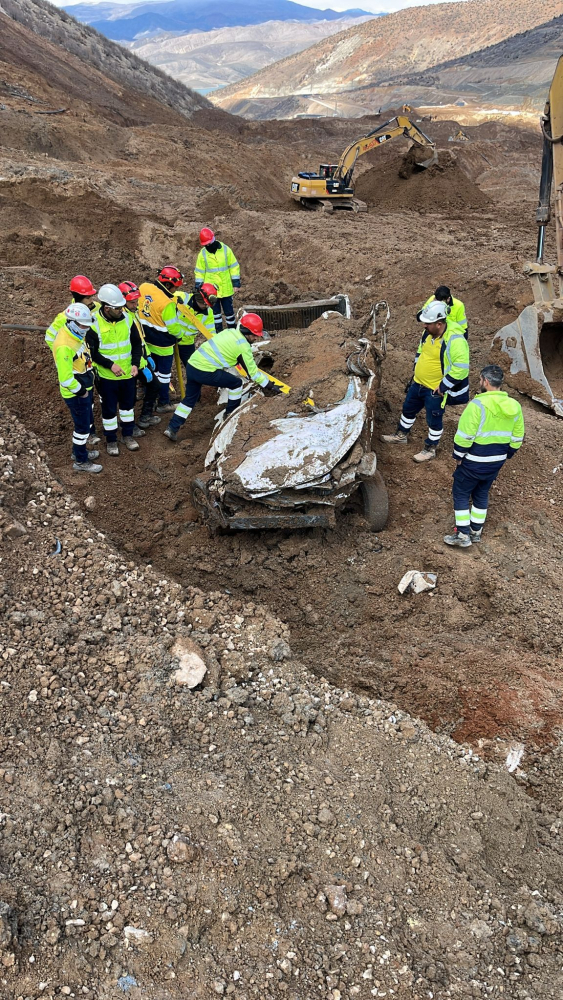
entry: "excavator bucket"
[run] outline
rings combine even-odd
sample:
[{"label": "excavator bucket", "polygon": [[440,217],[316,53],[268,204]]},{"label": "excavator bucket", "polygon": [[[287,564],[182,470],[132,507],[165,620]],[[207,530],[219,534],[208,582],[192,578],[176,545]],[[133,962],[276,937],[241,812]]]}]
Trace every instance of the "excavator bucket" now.
[{"label": "excavator bucket", "polygon": [[501,329],[496,335],[493,342],[493,352],[496,348],[508,356],[509,363],[510,382],[516,389],[551,409],[558,416],[563,417],[563,302],[555,300],[548,304],[535,303],[526,307],[515,321]]}]

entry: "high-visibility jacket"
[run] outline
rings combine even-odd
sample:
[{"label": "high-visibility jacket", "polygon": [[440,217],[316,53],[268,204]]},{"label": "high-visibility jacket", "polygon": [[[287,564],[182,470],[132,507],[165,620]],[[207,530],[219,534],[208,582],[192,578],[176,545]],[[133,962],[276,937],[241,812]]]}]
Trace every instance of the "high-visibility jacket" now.
[{"label": "high-visibility jacket", "polygon": [[[61,311],[55,318],[46,331],[45,336],[45,343],[52,351],[54,342],[58,332],[67,322],[67,318],[64,311]],[[90,311],[93,313],[99,308],[100,304],[96,302]]]},{"label": "high-visibility jacket", "polygon": [[[131,369],[133,365],[140,366],[141,344],[139,334],[133,326],[133,316],[129,311],[125,311],[121,319],[114,321],[107,319],[101,309],[95,316],[90,330],[87,335],[87,341],[91,349],[93,363],[98,375],[103,379],[116,380],[124,380],[132,377]],[[111,368],[112,364],[116,364],[123,370],[123,375],[119,376],[112,372]]]},{"label": "high-visibility jacket", "polygon": [[200,346],[190,358],[189,364],[201,371],[208,372],[231,368],[237,364],[242,364],[251,379],[263,387],[268,384],[268,377],[257,368],[250,346],[237,327],[222,330]]},{"label": "high-visibility jacket", "polygon": [[[462,329],[459,325],[451,322],[448,317],[446,329],[442,338],[442,343],[440,351],[440,359],[442,371],[442,379],[436,388],[446,397],[446,403],[456,405],[469,402],[469,346]],[[415,379],[416,377],[416,364],[421,354],[424,341],[431,335],[425,330],[419,343],[415,360]]]},{"label": "high-visibility jacket", "polygon": [[139,336],[141,344],[141,355],[140,362],[138,366],[141,369],[147,366],[147,360],[151,354],[150,348],[146,340],[142,323],[136,310],[127,310],[128,315],[131,317],[131,329],[135,329]]},{"label": "high-visibility jacket", "polygon": [[205,283],[212,283],[217,289],[218,298],[232,296],[233,288],[240,287],[240,266],[231,248],[219,242],[218,247],[212,254],[207,247],[203,247],[198,254],[194,272],[196,288]]},{"label": "high-visibility jacket", "polygon": [[176,323],[170,327],[170,331],[176,333],[180,331],[181,335],[179,345],[189,345],[193,344],[200,331],[193,321],[190,312],[201,323],[212,337],[215,333],[215,325],[213,309],[210,307],[202,312],[197,306],[193,295],[188,300],[185,292],[176,292],[175,297],[184,309],[178,308]]},{"label": "high-visibility jacket", "polygon": [[[466,333],[467,330],[468,322],[466,316],[465,304],[460,300],[452,296],[452,304],[449,308],[448,318],[450,322],[459,324]],[[433,295],[428,298],[423,307],[424,310],[431,302],[435,301],[435,296]]]},{"label": "high-visibility jacket", "polygon": [[172,332],[177,322],[177,301],[174,294],[166,289],[158,280],[154,283],[145,282],[141,284],[139,289],[141,293],[138,308],[138,313],[143,326],[146,341],[150,347],[151,354],[160,356],[171,355],[175,345],[181,337],[181,332]]},{"label": "high-visibility jacket", "polygon": [[522,410],[519,403],[502,390],[491,390],[476,395],[462,412],[454,439],[454,456],[474,471],[491,472],[501,468],[505,460],[512,457],[522,444],[525,430]]},{"label": "high-visibility jacket", "polygon": [[64,324],[58,331],[52,346],[52,351],[58,374],[60,391],[63,398],[71,398],[79,394],[85,389],[91,391],[93,385],[94,377],[90,352],[85,340],[76,335]]}]

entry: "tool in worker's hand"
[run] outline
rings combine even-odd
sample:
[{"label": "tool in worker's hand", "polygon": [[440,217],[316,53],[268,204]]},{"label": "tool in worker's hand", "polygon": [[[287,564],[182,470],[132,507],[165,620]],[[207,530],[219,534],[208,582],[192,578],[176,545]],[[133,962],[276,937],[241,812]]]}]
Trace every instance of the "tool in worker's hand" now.
[{"label": "tool in worker's hand", "polygon": [[178,381],[178,387],[181,399],[183,399],[185,394],[185,386],[184,382],[178,345],[176,344],[174,347],[174,358],[176,370]]}]

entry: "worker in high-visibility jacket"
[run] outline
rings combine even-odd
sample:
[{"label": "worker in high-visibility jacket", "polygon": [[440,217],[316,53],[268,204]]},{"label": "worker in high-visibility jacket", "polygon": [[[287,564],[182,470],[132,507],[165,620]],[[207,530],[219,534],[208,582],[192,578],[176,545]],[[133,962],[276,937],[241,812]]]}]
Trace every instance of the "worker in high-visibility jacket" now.
[{"label": "worker in high-visibility jacket", "polygon": [[431,302],[436,301],[444,302],[449,308],[448,318],[451,323],[456,323],[463,329],[466,339],[468,339],[468,324],[464,302],[452,296],[449,287],[441,285],[437,287],[434,293],[425,303],[421,311],[422,312]]},{"label": "worker in high-visibility jacket", "polygon": [[140,285],[140,296],[138,309],[142,324],[145,338],[155,365],[155,378],[147,387],[142,412],[137,424],[143,429],[160,422],[159,414],[173,411],[175,407],[170,401],[169,392],[173,362],[174,346],[180,340],[182,333],[176,329],[177,319],[177,304],[176,293],[182,287],[184,275],[175,267],[169,264],[160,270],[155,282],[145,282]]},{"label": "worker in high-visibility jacket", "polygon": [[444,536],[444,541],[450,546],[467,547],[481,540],[481,533],[487,516],[489,492],[492,485],[507,459],[511,459],[521,447],[525,430],[521,405],[502,390],[503,372],[499,365],[488,365],[480,371],[480,391],[465,408],[461,415],[454,439],[453,455],[456,460],[452,489],[456,524],[454,533]]},{"label": "worker in high-visibility jacket", "polygon": [[235,410],[240,404],[245,388],[242,378],[228,370],[239,364],[243,366],[249,378],[261,386],[266,395],[277,395],[282,391],[270,382],[267,376],[258,370],[250,346],[258,338],[263,336],[263,324],[261,318],[255,313],[244,314],[236,328],[223,330],[201,345],[192,355],[186,366],[186,386],[184,398],[178,406],[164,434],[172,441],[176,441],[179,431],[200,398],[202,385],[209,385],[228,389],[228,400],[225,410],[226,415]]},{"label": "worker in high-visibility jacket", "polygon": [[142,348],[140,336],[134,325],[131,312],[123,312],[127,300],[116,285],[104,284],[99,291],[100,308],[93,318],[91,328],[86,337],[97,376],[96,385],[101,397],[102,420],[107,452],[110,456],[119,456],[117,437],[119,412],[123,442],[129,451],[139,450],[139,443],[133,438],[136,379],[139,370]]},{"label": "worker in high-visibility jacket", "polygon": [[[72,302],[84,304],[92,313],[97,306],[95,299],[97,292],[90,279],[83,275],[76,275],[70,280],[69,289],[72,295]],[[66,311],[62,310],[55,318],[46,331],[45,336],[45,343],[52,350],[55,338],[58,332],[67,322]]]},{"label": "worker in high-visibility jacket", "polygon": [[215,332],[213,305],[217,294],[217,288],[209,283],[203,283],[189,298],[185,292],[177,292],[177,299],[185,309],[178,308],[177,321],[173,329],[182,331],[182,336],[178,343],[179,357],[185,367],[195,350],[195,341],[201,331],[195,323],[194,318],[205,328],[211,338]]},{"label": "worker in high-visibility jacket", "polygon": [[422,450],[413,456],[415,462],[423,462],[434,458],[443,432],[443,417],[445,404],[454,405],[468,402],[469,396],[469,347],[462,328],[449,320],[446,303],[432,300],[416,317],[424,324],[425,329],[417,349],[413,376],[408,384],[402,411],[396,432],[380,437],[383,442],[406,444],[418,412],[425,408],[428,427],[428,433]]},{"label": "worker in high-visibility jacket", "polygon": [[102,466],[94,461],[99,455],[98,451],[89,451],[87,446],[92,420],[92,390],[94,382],[94,375],[90,353],[85,339],[93,319],[91,312],[83,303],[72,303],[65,311],[65,322],[58,330],[51,348],[57,370],[61,395],[70,412],[74,426],[72,442],[73,470],[99,474],[102,470]]},{"label": "worker in high-visibility jacket", "polygon": [[[125,299],[125,310],[129,313],[132,324],[139,335],[141,342],[141,356],[137,378],[138,392],[136,389],[136,398],[144,398],[144,392],[148,384],[152,382],[154,376],[155,364],[150,352],[150,348],[146,341],[142,324],[138,311],[138,305],[141,294],[139,289],[135,283],[129,280],[120,283],[118,287]],[[133,437],[145,437],[146,431],[135,422],[133,430]]]},{"label": "worker in high-visibility jacket", "polygon": [[215,327],[216,333],[223,329],[223,313],[227,328],[235,328],[236,322],[233,301],[233,296],[237,294],[241,284],[239,264],[231,248],[217,240],[214,231],[205,226],[201,231],[199,237],[201,248],[197,258],[194,273],[196,289],[205,283],[213,284],[217,289],[217,298],[214,304]]}]

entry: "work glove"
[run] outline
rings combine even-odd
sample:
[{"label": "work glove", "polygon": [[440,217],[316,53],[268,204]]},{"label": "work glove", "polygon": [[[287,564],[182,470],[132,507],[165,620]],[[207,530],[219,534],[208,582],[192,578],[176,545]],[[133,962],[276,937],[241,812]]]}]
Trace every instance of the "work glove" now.
[{"label": "work glove", "polygon": [[77,398],[83,398],[88,395],[88,391],[86,388],[82,388],[81,391],[75,394]]},{"label": "work glove", "polygon": [[276,396],[282,394],[281,388],[272,382],[267,382],[269,383],[265,386],[261,388],[265,396]]},{"label": "work glove", "polygon": [[146,359],[147,361],[147,365],[150,369],[152,373],[155,369],[155,363],[151,355]]},{"label": "work glove", "polygon": [[148,385],[153,379],[153,371],[147,366],[142,369],[140,373],[144,378]]}]

